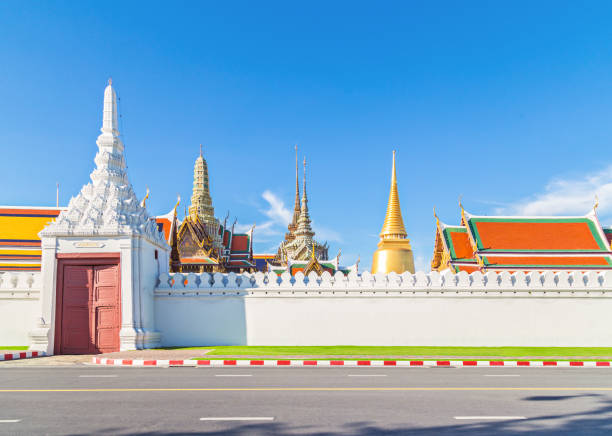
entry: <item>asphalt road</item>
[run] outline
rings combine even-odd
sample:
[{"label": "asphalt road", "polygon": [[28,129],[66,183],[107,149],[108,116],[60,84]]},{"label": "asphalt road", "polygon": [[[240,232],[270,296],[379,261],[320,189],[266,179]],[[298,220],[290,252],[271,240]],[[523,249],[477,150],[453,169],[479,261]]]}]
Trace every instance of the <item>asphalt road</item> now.
[{"label": "asphalt road", "polygon": [[11,366],[0,368],[0,434],[134,434],[167,435],[197,433],[213,435],[230,434],[252,435],[283,434],[407,435],[524,434],[536,435],[581,434],[612,435],[612,369],[506,368],[331,368],[320,369],[287,368],[123,368],[80,366],[55,368]]}]

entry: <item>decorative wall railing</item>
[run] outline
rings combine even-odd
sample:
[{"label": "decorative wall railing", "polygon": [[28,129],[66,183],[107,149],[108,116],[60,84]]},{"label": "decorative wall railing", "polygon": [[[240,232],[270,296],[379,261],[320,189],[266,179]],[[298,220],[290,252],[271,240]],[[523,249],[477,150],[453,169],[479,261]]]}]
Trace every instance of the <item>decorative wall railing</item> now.
[{"label": "decorative wall railing", "polygon": [[38,299],[40,295],[40,291],[42,287],[40,272],[19,271],[17,272],[0,272],[0,300],[5,299]]},{"label": "decorative wall railing", "polygon": [[273,273],[215,274],[202,273],[198,274],[163,273],[159,277],[159,282],[155,292],[157,296],[200,295],[230,295],[302,293],[332,293],[337,294],[360,293],[369,295],[373,293],[394,294],[423,294],[436,295],[468,292],[473,294],[502,293],[555,294],[563,292],[598,293],[612,293],[612,271],[566,272],[517,272],[512,274],[508,272],[483,274],[479,272],[454,274],[447,272],[441,274],[435,271],[428,273],[423,272],[398,274],[372,274],[365,272],[360,275],[352,273],[346,276],[339,271],[333,276],[326,272],[320,276],[313,272],[306,277],[300,272],[293,277],[287,273],[283,273],[280,277]]}]

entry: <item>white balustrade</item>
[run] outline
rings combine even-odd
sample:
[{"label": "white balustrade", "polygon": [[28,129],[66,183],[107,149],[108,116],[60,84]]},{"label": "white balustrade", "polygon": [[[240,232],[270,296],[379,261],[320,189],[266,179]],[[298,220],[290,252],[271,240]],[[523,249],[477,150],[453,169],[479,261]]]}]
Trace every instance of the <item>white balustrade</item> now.
[{"label": "white balustrade", "polygon": [[[263,295],[272,290],[277,295],[299,290],[301,295],[312,293],[327,293],[339,296],[349,292],[355,295],[370,295],[382,292],[387,295],[394,296],[406,291],[403,295],[422,295],[430,293],[468,294],[497,295],[504,292],[523,296],[533,293],[540,295],[551,292],[557,293],[578,292],[585,293],[595,290],[612,294],[612,271],[590,271],[586,273],[562,271],[528,272],[488,272],[483,275],[479,270],[470,274],[463,272],[454,274],[449,271],[427,273],[420,271],[414,274],[407,273],[373,274],[366,272],[360,275],[352,272],[347,275],[337,271],[333,276],[326,271],[320,276],[311,271],[306,278],[301,271],[292,277],[287,271],[279,276],[274,273],[244,273],[240,274],[204,273],[197,274],[165,273],[160,274],[156,291],[157,295],[182,295],[204,289],[210,291],[199,294],[204,296],[222,294],[227,290],[237,293]],[[0,291],[40,288],[40,273],[5,273],[0,278]],[[236,295],[232,292],[228,295]]]}]

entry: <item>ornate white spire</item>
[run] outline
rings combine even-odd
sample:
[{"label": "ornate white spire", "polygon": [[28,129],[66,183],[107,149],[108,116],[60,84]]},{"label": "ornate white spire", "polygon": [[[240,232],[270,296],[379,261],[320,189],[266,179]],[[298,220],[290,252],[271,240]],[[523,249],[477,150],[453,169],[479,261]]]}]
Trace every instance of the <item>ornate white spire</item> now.
[{"label": "ornate white spire", "polygon": [[90,176],[92,182],[84,185],[79,194],[70,200],[67,210],[61,212],[56,221],[42,230],[39,236],[108,236],[141,235],[154,242],[165,244],[164,238],[139,202],[128,179],[123,151],[124,147],[118,133],[117,97],[110,80],[104,92],[103,119],[101,133],[97,138],[98,152],[95,158],[96,167]]}]

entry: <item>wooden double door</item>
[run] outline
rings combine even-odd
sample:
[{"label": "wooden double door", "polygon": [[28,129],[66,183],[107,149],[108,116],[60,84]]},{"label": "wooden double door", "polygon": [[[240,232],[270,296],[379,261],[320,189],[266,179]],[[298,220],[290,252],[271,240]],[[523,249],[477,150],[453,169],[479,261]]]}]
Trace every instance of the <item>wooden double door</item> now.
[{"label": "wooden double door", "polygon": [[59,261],[58,270],[57,318],[55,349],[59,350],[59,354],[93,354],[119,351],[119,334],[121,322],[120,301],[120,280],[118,263],[106,263],[92,260],[89,265],[82,261]]}]

